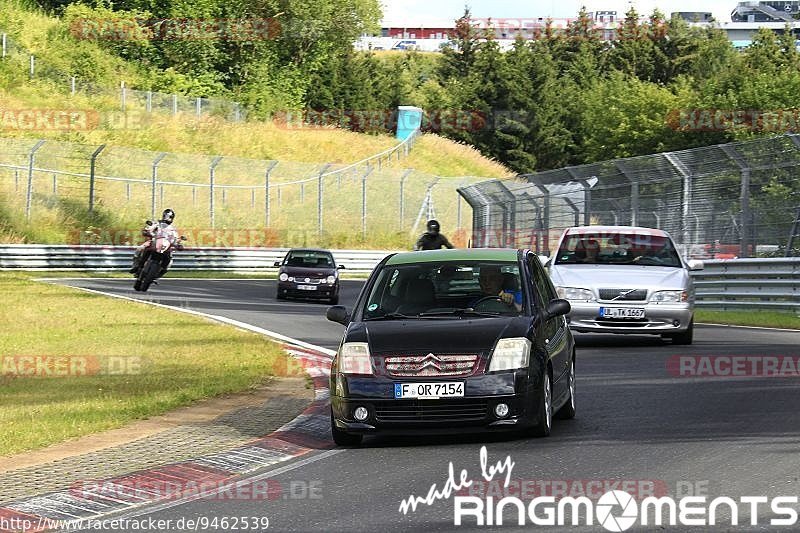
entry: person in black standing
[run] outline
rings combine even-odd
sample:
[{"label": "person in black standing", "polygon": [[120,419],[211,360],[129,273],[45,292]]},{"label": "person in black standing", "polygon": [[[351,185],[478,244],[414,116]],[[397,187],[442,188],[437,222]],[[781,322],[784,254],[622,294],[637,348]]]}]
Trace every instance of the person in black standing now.
[{"label": "person in black standing", "polygon": [[414,248],[415,251],[424,250],[435,250],[444,247],[451,249],[454,247],[444,235],[440,233],[440,225],[438,221],[434,220],[427,221],[427,232],[423,233],[418,240]]}]

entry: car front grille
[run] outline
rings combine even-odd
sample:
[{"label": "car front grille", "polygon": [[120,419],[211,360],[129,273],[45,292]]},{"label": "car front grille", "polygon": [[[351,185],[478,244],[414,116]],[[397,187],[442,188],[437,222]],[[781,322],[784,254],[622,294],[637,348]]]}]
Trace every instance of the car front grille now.
[{"label": "car front grille", "polygon": [[299,284],[303,284],[318,285],[322,284],[326,282],[326,278],[316,278],[294,277],[294,281]]},{"label": "car front grille", "polygon": [[488,405],[487,400],[476,400],[460,399],[456,400],[396,400],[388,402],[381,402],[375,405],[375,414],[378,421],[387,422],[447,421],[475,421],[484,419],[487,415]]},{"label": "car front grille", "polygon": [[475,371],[479,358],[477,354],[456,355],[452,354],[436,355],[431,353],[426,355],[387,356],[384,361],[387,373],[393,377],[461,377],[470,375]]},{"label": "car front grille", "polygon": [[599,289],[599,294],[600,300],[609,301],[645,301],[647,298],[647,289]]}]

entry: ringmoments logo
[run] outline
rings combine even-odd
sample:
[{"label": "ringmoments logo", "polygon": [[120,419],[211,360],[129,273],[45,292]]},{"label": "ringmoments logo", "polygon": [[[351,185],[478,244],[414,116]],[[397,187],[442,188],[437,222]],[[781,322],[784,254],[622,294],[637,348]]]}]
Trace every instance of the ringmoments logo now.
[{"label": "ringmoments logo", "polygon": [[676,499],[669,496],[649,495],[639,500],[627,491],[615,489],[608,490],[595,500],[585,496],[568,496],[557,498],[552,495],[537,496],[527,501],[514,495],[500,497],[463,495],[475,483],[491,483],[497,478],[507,489],[511,484],[511,475],[515,464],[508,455],[505,460],[490,465],[485,445],[480,451],[480,478],[473,480],[466,469],[462,469],[457,476],[452,461],[448,467],[448,476],[441,488],[436,484],[431,485],[425,497],[412,495],[401,501],[399,511],[404,514],[415,512],[422,505],[433,506],[438,502],[453,498],[453,525],[467,527],[512,525],[527,526],[601,525],[606,531],[623,532],[636,525],[705,527],[719,525],[734,527],[741,525],[795,526],[798,521],[797,496],[783,496],[771,498],[764,496],[744,496],[737,499],[722,496],[711,499],[704,495],[692,495]]}]

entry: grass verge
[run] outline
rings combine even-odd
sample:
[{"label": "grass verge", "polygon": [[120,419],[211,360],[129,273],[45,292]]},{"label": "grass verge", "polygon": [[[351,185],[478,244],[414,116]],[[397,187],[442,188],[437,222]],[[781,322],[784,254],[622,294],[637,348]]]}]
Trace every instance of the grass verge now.
[{"label": "grass verge", "polygon": [[[247,390],[264,382],[272,376],[286,374],[291,367],[279,346],[259,335],[208,322],[200,318],[33,281],[30,273],[0,273],[0,292],[5,295],[3,329],[0,345],[0,450],[7,456],[97,432],[120,427],[134,420],[148,418],[210,397]],[[20,375],[20,371],[47,374],[47,369],[54,374],[67,372],[68,376],[40,376]],[[128,371],[116,376],[94,371],[107,366],[110,371]]]},{"label": "grass verge", "polygon": [[758,327],[766,327],[788,329],[796,329],[800,330],[800,316],[787,312],[765,311],[754,312],[750,311],[729,311],[695,310],[695,321],[706,323],[749,326]]}]

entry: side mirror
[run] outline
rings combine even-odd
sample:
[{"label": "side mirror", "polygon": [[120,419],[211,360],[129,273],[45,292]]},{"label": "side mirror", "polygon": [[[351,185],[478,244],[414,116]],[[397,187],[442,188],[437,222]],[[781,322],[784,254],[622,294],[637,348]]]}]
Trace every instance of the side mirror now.
[{"label": "side mirror", "polygon": [[340,265],[342,264],[338,265],[337,264],[337,269],[344,269],[346,268],[345,265]]},{"label": "side mirror", "polygon": [[327,310],[326,317],[329,321],[339,323],[345,326],[349,323],[350,316],[345,307],[340,305],[336,305],[331,307]]},{"label": "side mirror", "polygon": [[279,261],[277,261],[274,263],[274,267],[279,267],[281,266],[281,262]]},{"label": "side mirror", "polygon": [[547,304],[546,310],[547,318],[553,318],[559,316],[567,315],[571,310],[571,306],[568,300],[562,299],[553,299]]},{"label": "side mirror", "polygon": [[688,267],[690,271],[702,270],[704,269],[704,265],[703,261],[699,260],[689,260],[687,264]]}]

